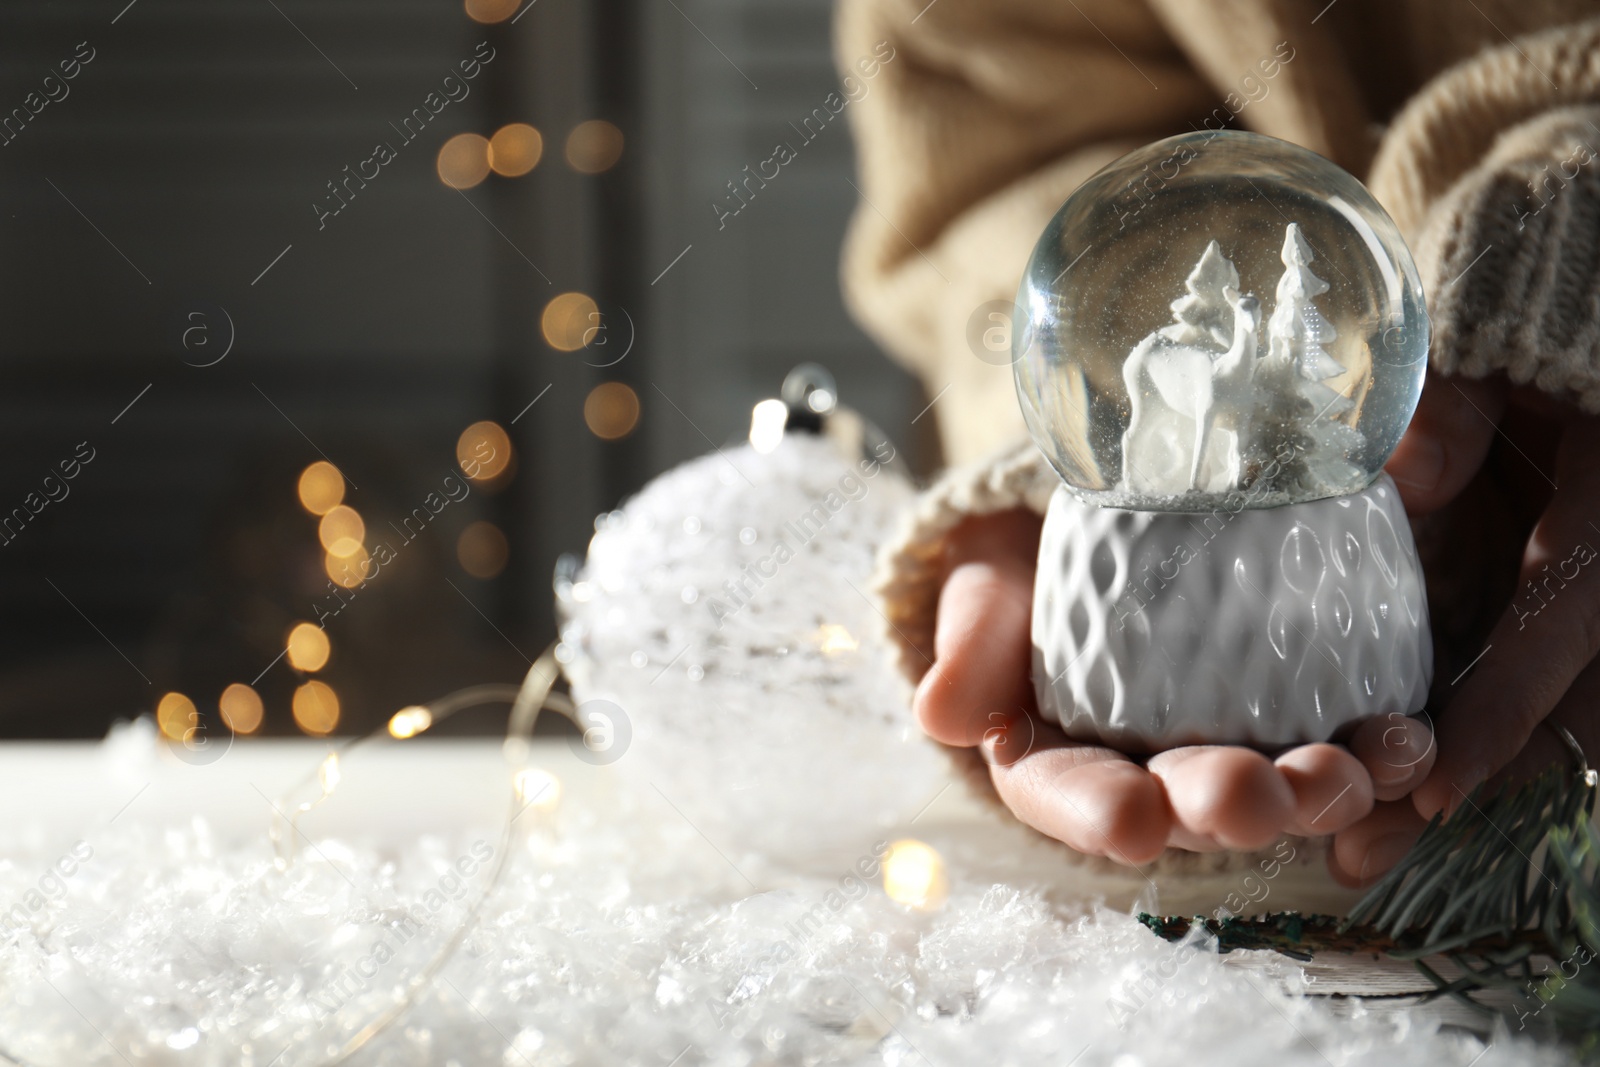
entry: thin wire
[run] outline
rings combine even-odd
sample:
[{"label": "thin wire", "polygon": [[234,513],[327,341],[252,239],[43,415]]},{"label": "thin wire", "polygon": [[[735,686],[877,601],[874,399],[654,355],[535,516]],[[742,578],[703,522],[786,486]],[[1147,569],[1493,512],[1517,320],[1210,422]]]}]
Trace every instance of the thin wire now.
[{"label": "thin wire", "polygon": [[[526,762],[529,742],[540,711],[545,707],[577,722],[574,704],[564,695],[551,692],[559,674],[553,643],[535,661],[520,686],[493,683],[458,690],[424,705],[431,717],[429,728],[465,709],[495,702],[511,703],[503,749],[519,764]],[[524,810],[514,776],[497,859],[486,882],[457,928],[425,967],[406,984],[398,1000],[358,1031],[330,1058],[319,1061],[315,1067],[339,1067],[406,1015],[475,929],[489,898],[497,891],[509,862],[514,821]],[[295,844],[299,818],[323,804],[337,789],[337,777],[330,782],[328,767],[337,768],[343,755],[387,732],[388,725],[350,740],[327,755],[283,796],[283,806],[275,806],[269,830],[279,870],[287,870],[297,859]],[[287,797],[315,780],[320,781],[320,795],[313,801],[289,805]],[[0,1061],[8,1067],[37,1067],[1,1046]],[[281,807],[289,807],[294,814],[281,816]],[[286,1050],[301,1039],[297,1037]]]},{"label": "thin wire", "polygon": [[[446,965],[476,926],[488,898],[497,890],[509,860],[514,820],[520,810],[518,791],[513,784],[496,863],[489,878],[454,934],[449,938],[429,964],[413,977],[400,1001],[357,1032],[333,1058],[323,1062],[323,1067],[338,1067],[409,1012],[422,992]],[[506,734],[507,750],[519,742],[524,753],[540,710],[544,707],[558,675],[553,644],[544,651],[530,669],[521,686],[478,686],[446,696],[428,707],[436,723],[468,707],[509,698],[513,701]],[[361,741],[377,735],[376,730]]]},{"label": "thin wire", "polygon": [[[511,702],[504,747],[520,763],[526,761],[527,746],[540,711],[546,707],[576,721],[572,701],[551,692],[559,674],[553,643],[538,657],[519,686],[500,684],[480,685],[454,692],[425,705],[432,718],[430,727],[467,708],[495,702]],[[498,890],[509,861],[514,820],[522,812],[515,774],[496,862],[485,884],[455,931],[427,965],[407,983],[399,999],[352,1036],[331,1058],[318,1061],[317,1067],[339,1067],[408,1013],[476,927],[488,899]],[[297,784],[296,789],[322,774],[328,761],[386,732],[387,726],[346,743]],[[289,820],[292,830],[299,816],[321,804],[334,790],[325,788],[321,797],[308,805],[298,805]],[[287,835],[289,853],[284,864],[294,863],[294,835]],[[280,842],[280,829],[275,815],[272,833],[275,846]]]}]

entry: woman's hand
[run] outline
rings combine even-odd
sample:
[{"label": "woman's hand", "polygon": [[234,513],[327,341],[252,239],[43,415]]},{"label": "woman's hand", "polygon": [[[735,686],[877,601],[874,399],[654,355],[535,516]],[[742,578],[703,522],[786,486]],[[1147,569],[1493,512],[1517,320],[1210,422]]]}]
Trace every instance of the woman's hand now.
[{"label": "woman's hand", "polygon": [[1307,744],[1272,759],[1247,747],[1196,746],[1159,753],[1142,766],[1111,748],[1068,740],[1056,727],[1037,718],[1031,679],[1031,607],[1041,518],[1028,511],[1016,510],[967,520],[951,535],[936,627],[935,663],[918,688],[913,706],[926,733],[945,744],[982,749],[1000,798],[1022,821],[1080,851],[1131,864],[1147,863],[1169,846],[1199,851],[1263,848],[1285,833],[1316,836],[1369,826],[1365,852],[1392,865],[1400,856],[1385,854],[1370,819],[1375,801],[1400,799],[1428,776],[1436,750],[1426,726],[1409,719],[1399,732],[1393,723],[1377,721],[1365,725],[1346,746]]},{"label": "woman's hand", "polygon": [[[1437,565],[1444,571],[1466,572],[1469,583],[1501,591],[1494,628],[1480,643],[1435,658],[1440,668],[1460,675],[1436,679],[1435,694],[1445,690],[1438,715],[1438,758],[1407,804],[1384,807],[1340,836],[1335,849],[1335,871],[1349,881],[1387,871],[1419,834],[1428,816],[1457,809],[1476,786],[1490,778],[1521,778],[1571,757],[1554,731],[1538,728],[1546,718],[1567,728],[1591,754],[1600,740],[1600,669],[1594,662],[1600,641],[1600,422],[1537,391],[1510,388],[1503,382],[1429,377],[1416,415],[1388,467],[1412,516],[1439,513],[1438,527],[1448,530]],[[1480,549],[1496,527],[1504,527],[1511,553],[1485,559]],[[1378,841],[1385,843],[1381,857],[1371,852]],[[1443,618],[1446,630],[1459,620]]]},{"label": "woman's hand", "polygon": [[[1400,861],[1433,814],[1453,811],[1477,785],[1491,778],[1524,776],[1571,757],[1554,731],[1537,728],[1547,718],[1569,730],[1589,753],[1600,752],[1600,423],[1539,392],[1487,382],[1430,377],[1414,420],[1389,465],[1410,515],[1430,515],[1443,535],[1438,570],[1459,572],[1474,596],[1496,590],[1498,621],[1480,649],[1439,649],[1438,666],[1461,674],[1436,680],[1435,693],[1444,692],[1436,740],[1427,720],[1394,717],[1367,722],[1342,746],[1314,743],[1269,759],[1251,748],[1201,745],[1157,754],[1142,766],[1106,746],[1074,742],[1037,716],[1032,682],[1030,620],[1040,518],[1022,509],[968,520],[951,537],[936,629],[936,661],[917,689],[914,708],[927,734],[949,745],[982,747],[1000,798],[1028,824],[1083,851],[1131,864],[1147,863],[1168,846],[1197,850],[1263,847],[1281,834],[1336,835],[1328,862],[1336,878],[1351,885],[1368,883]],[[1484,551],[1492,530],[1521,549],[1504,558]],[[1448,631],[1471,630],[1452,618],[1435,618]]]}]

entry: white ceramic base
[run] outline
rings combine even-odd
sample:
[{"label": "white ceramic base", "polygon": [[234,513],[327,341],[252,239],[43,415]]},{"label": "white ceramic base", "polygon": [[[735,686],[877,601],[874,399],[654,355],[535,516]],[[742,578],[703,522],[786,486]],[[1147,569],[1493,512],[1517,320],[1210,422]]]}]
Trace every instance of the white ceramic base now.
[{"label": "white ceramic base", "polygon": [[1200,513],[1143,512],[1085,505],[1063,485],[1052,498],[1041,541],[1033,614],[1033,674],[1041,713],[1075,738],[1103,742],[1123,750],[1150,752],[1195,743],[1238,743],[1267,749],[1331,739],[1362,719],[1421,710],[1431,681],[1432,655],[1423,576],[1396,488],[1386,474],[1361,493],[1278,508]]}]

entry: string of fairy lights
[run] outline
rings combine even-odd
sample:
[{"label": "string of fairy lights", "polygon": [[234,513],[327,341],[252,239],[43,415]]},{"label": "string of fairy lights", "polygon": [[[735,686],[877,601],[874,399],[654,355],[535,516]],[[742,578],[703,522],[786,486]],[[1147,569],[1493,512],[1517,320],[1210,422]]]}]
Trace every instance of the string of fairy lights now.
[{"label": "string of fairy lights", "polygon": [[[507,844],[517,815],[531,809],[540,815],[535,825],[550,827],[564,791],[558,778],[547,770],[527,765],[529,738],[540,707],[573,714],[570,700],[550,692],[558,671],[553,648],[542,655],[520,687],[480,685],[425,704],[402,708],[372,735],[353,738],[324,757],[312,775],[317,793],[310,801],[286,806],[289,826],[334,795],[341,779],[341,754],[377,735],[403,742],[418,737],[460,709],[488,701],[509,700],[513,704],[505,746],[511,769],[512,812],[504,829]],[[363,582],[371,565],[365,518],[345,498],[346,479],[335,465],[319,459],[302,470],[294,487],[299,504],[315,520],[326,575],[333,584],[350,590]],[[534,171],[545,156],[545,135],[528,123],[500,125],[491,135],[460,133],[445,141],[435,161],[440,183],[457,191],[472,188],[491,178],[518,179]],[[294,724],[305,735],[324,738],[338,729],[342,712],[337,691],[319,675],[334,657],[328,631],[311,621],[295,621],[284,635],[282,657],[302,677],[289,702]],[[884,894],[904,907],[926,911],[941,908],[949,891],[944,861],[935,848],[912,837],[889,844],[880,866]],[[461,926],[398,999],[325,1062],[325,1067],[340,1064],[405,1015],[426,983],[456,951],[498,885],[511,850],[503,847],[492,875]],[[456,463],[477,489],[493,492],[507,485],[516,471],[516,453],[508,433],[499,423],[487,419],[469,425],[457,438]],[[544,343],[559,353],[587,350],[606,325],[597,301],[581,291],[556,294],[544,307],[538,324]],[[636,429],[641,413],[640,396],[624,382],[603,380],[589,391],[581,408],[586,429],[603,442],[624,439]],[[566,136],[563,155],[572,171],[598,176],[616,165],[625,151],[622,131],[597,118],[576,124]],[[501,574],[511,554],[507,537],[495,523],[481,520],[469,523],[456,538],[456,560],[467,575],[486,580]],[[216,701],[221,720],[236,736],[259,732],[268,714],[262,697],[250,684],[227,684]],[[155,718],[164,737],[185,744],[203,727],[192,698],[175,690],[160,697]],[[466,15],[489,25],[511,18],[530,0],[464,0]],[[842,626],[824,626],[823,650],[830,655],[855,650],[857,642]],[[280,864],[293,861],[293,832],[274,824],[273,837],[280,847]],[[765,449],[753,429],[752,445]]]},{"label": "string of fairy lights", "polygon": [[[558,812],[564,791],[560,780],[547,769],[529,764],[533,731],[541,710],[551,709],[577,721],[571,699],[551,691],[560,674],[554,644],[544,651],[518,686],[490,684],[457,691],[431,703],[400,709],[384,727],[328,752],[300,785],[314,787],[297,802],[291,792],[279,798],[269,832],[277,870],[286,871],[295,864],[304,835],[300,819],[331,800],[344,778],[343,758],[382,735],[404,742],[462,710],[485,703],[508,702],[511,706],[502,750],[510,770],[510,803],[493,865],[481,889],[468,905],[464,918],[423,967],[393,989],[390,1004],[317,1063],[317,1067],[340,1067],[408,1014],[479,923],[489,901],[499,889],[513,858],[513,840],[532,835],[559,838]],[[900,905],[916,911],[936,911],[944,905],[949,887],[944,860],[933,846],[913,838],[901,838],[885,849],[880,870],[884,894]]]}]

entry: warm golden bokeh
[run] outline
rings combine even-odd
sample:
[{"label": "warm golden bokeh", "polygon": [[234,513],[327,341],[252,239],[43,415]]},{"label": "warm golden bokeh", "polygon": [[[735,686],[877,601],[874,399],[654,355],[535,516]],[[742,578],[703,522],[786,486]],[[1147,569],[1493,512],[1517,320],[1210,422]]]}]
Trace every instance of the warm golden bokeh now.
[{"label": "warm golden bokeh", "polygon": [[462,133],[450,138],[441,148],[437,158],[437,171],[441,181],[455,189],[471,188],[482,182],[489,172],[489,141],[480,135],[473,133]]},{"label": "warm golden bokeh", "polygon": [[286,640],[286,654],[290,665],[298,671],[314,672],[323,668],[328,662],[331,651],[330,642],[324,630],[311,622],[300,622],[290,630]]},{"label": "warm golden bokeh", "polygon": [[465,572],[475,578],[488,579],[497,576],[504,568],[509,558],[509,545],[505,535],[498,526],[486,521],[476,521],[467,526],[458,539],[457,550],[459,563]]},{"label": "warm golden bokeh", "polygon": [[330,463],[320,460],[308,466],[299,477],[297,488],[298,496],[302,506],[313,515],[322,516],[343,502],[344,492],[344,479],[340,471]]},{"label": "warm golden bokeh", "polygon": [[513,456],[512,444],[506,431],[494,421],[485,420],[473,424],[463,431],[458,439],[457,448],[458,465],[469,479],[476,481],[488,481],[497,477],[506,470]]},{"label": "warm golden bokeh", "polygon": [[347,556],[339,556],[329,553],[325,555],[324,565],[326,574],[336,584],[343,588],[353,588],[361,584],[368,575],[371,565],[370,557],[364,548],[358,547],[354,554]]},{"label": "warm golden bokeh", "polygon": [[598,174],[610,169],[622,155],[624,143],[623,133],[615,126],[603,120],[591,120],[580,124],[569,133],[565,148],[566,159],[573,169],[585,174]]},{"label": "warm golden bokeh", "polygon": [[295,691],[292,700],[293,715],[297,724],[304,732],[321,737],[331,732],[337,727],[340,716],[340,708],[337,696],[333,689],[324,682],[313,680],[300,685]]},{"label": "warm golden bokeh", "polygon": [[603,440],[617,440],[630,434],[637,424],[640,412],[640,401],[633,389],[621,382],[607,382],[597,386],[587,395],[583,410],[584,420],[590,431]]},{"label": "warm golden bokeh", "polygon": [[477,22],[491,24],[503,21],[515,13],[523,0],[465,0],[464,7],[468,16]]},{"label": "warm golden bokeh", "polygon": [[236,734],[251,734],[258,730],[264,718],[264,710],[261,698],[250,686],[240,683],[233,683],[225,689],[218,700],[222,720]]},{"label": "warm golden bokeh", "polygon": [[531,124],[513,123],[502,127],[490,138],[488,160],[494,172],[506,177],[516,177],[526,174],[536,167],[542,157],[543,143],[542,135]]},{"label": "warm golden bokeh", "polygon": [[433,719],[431,711],[426,707],[414,705],[402,709],[394,714],[389,721],[388,730],[391,736],[397,739],[408,739],[426,730],[432,725]]},{"label": "warm golden bokeh", "polygon": [[547,813],[554,810],[560,803],[562,792],[561,783],[553,774],[541,768],[529,768],[516,772],[513,780],[516,793],[524,807]]},{"label": "warm golden bokeh", "polygon": [[319,540],[330,555],[343,558],[353,557],[361,551],[365,535],[364,523],[359,513],[347,505],[341,504],[330,509],[319,522]]},{"label": "warm golden bokeh", "polygon": [[554,297],[546,306],[541,317],[541,331],[545,340],[551,347],[568,352],[583,348],[601,324],[600,313],[594,300],[582,292],[567,292]]},{"label": "warm golden bokeh", "polygon": [[158,727],[163,735],[170,740],[182,742],[198,724],[199,720],[196,708],[190,698],[179,692],[167,692],[159,701],[156,714]]},{"label": "warm golden bokeh", "polygon": [[859,650],[859,642],[846,627],[838,624],[824,624],[819,628],[818,635],[820,650],[827,655],[834,656]]},{"label": "warm golden bokeh", "polygon": [[921,910],[934,910],[944,902],[948,887],[942,858],[935,849],[923,842],[913,839],[903,839],[892,843],[882,863],[882,875],[885,892],[893,901]]}]

